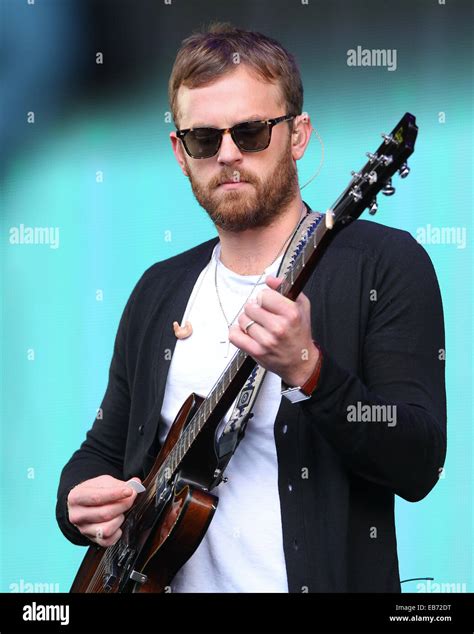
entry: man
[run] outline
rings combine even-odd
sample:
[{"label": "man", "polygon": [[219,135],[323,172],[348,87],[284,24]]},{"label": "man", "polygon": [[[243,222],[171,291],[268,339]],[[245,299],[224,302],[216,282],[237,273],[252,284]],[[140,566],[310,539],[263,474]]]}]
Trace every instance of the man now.
[{"label": "man", "polygon": [[[445,458],[444,328],[441,301],[435,274],[428,256],[409,234],[360,219],[339,233],[295,303],[275,291],[282,279],[276,276],[285,248],[302,216],[309,211],[298,189],[296,161],[303,156],[311,135],[311,119],[302,113],[303,91],[295,61],[277,42],[260,34],[216,24],[208,33],[195,34],[183,42],[170,77],[169,96],[177,131],[170,134],[173,152],[196,197],[216,226],[218,237],[151,267],[136,285],[122,315],[116,339],[107,390],[98,417],[83,444],[63,469],[58,494],[57,518],[63,534],[75,544],[112,546],[120,537],[122,520],[138,495],[124,482],[145,477],[182,403],[192,391],[206,396],[238,347],[252,356],[267,372],[246,433],[226,471],[229,481],[218,486],[219,506],[201,545],[172,581],[172,591],[305,592],[400,591],[394,520],[394,494],[414,502],[425,497],[435,484]],[[282,397],[282,383],[306,389],[307,399],[294,403]],[[369,414],[376,411],[391,412],[383,421]]]}]

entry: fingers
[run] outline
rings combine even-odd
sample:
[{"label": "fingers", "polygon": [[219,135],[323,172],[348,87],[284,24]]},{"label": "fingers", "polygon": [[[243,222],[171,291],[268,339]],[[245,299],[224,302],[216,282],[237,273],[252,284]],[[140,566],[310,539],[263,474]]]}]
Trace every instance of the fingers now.
[{"label": "fingers", "polygon": [[[251,326],[246,335],[244,329],[249,320],[248,316],[244,315],[239,317],[238,323],[232,333],[232,339],[238,341],[245,342],[251,356],[264,354],[266,350],[274,347],[276,340],[272,334],[264,327],[255,321]],[[234,345],[239,346],[235,342]]]},{"label": "fingers", "polygon": [[[83,534],[92,540],[105,547],[116,543],[122,534],[120,527],[124,520],[125,514],[133,504],[137,496],[137,492],[124,482],[107,475],[96,477],[79,484],[70,491],[67,499],[69,521]],[[132,479],[141,483],[140,478],[136,477]]]},{"label": "fingers", "polygon": [[[265,352],[261,345],[251,337],[243,332],[239,324],[233,324],[229,329],[229,339],[232,344],[241,349],[258,361],[264,368],[265,366],[261,357]],[[252,324],[252,329],[255,327]]]},{"label": "fingers", "polygon": [[124,484],[104,487],[92,486],[78,486],[71,490],[68,500],[70,506],[74,505],[85,506],[100,506],[119,501],[133,496],[135,493],[132,489]]},{"label": "fingers", "polygon": [[[239,317],[237,322],[244,333],[250,335],[259,342],[262,339],[256,334],[265,332],[279,337],[283,336],[286,330],[287,326],[285,317],[270,312],[254,303],[246,304],[244,311]],[[252,324],[246,333],[245,328],[250,320],[254,320],[256,324]]]},{"label": "fingers", "polygon": [[124,513],[132,506],[137,495],[134,491],[134,495],[130,496],[126,499],[117,503],[100,506],[87,506],[69,505],[69,519],[71,523],[79,527],[86,524],[99,523],[107,522]]},{"label": "fingers", "polygon": [[[279,339],[285,336],[291,327],[297,324],[300,319],[301,306],[285,298],[276,299],[264,297],[261,305],[254,302],[250,302],[245,305],[244,310],[238,318],[238,324],[245,334],[251,335],[256,340],[264,342],[257,334],[263,335],[262,331],[255,326],[260,325],[266,333]],[[257,323],[251,326],[246,333],[245,328],[251,319]],[[280,299],[291,303],[291,305],[281,303]]]},{"label": "fingers", "polygon": [[118,542],[118,541],[122,535],[122,531],[120,528],[109,538],[105,539],[101,539],[98,537],[92,540],[94,541],[100,545],[100,546],[105,547],[113,546],[114,544]]},{"label": "fingers", "polygon": [[276,278],[272,276],[267,276],[266,283],[269,288],[261,290],[256,296],[254,302],[252,300],[245,305],[245,310],[248,307],[257,305],[274,314],[279,315],[287,315],[297,311],[294,301],[285,297],[275,290],[280,285],[282,278]]},{"label": "fingers", "polygon": [[110,546],[116,543],[122,534],[120,527],[124,520],[124,515],[122,514],[106,523],[96,525],[98,524],[89,524],[81,527],[80,532],[87,537],[101,546],[106,547]]},{"label": "fingers", "polygon": [[272,275],[268,275],[265,280],[265,282],[269,287],[273,289],[277,289],[280,285],[284,279],[284,277],[283,276],[277,277]]}]

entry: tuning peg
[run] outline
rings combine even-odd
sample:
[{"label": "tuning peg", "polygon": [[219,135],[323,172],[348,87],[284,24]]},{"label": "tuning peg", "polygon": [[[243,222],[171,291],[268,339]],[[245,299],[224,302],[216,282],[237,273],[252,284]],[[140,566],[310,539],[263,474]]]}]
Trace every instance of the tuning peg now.
[{"label": "tuning peg", "polygon": [[353,176],[354,180],[357,180],[361,178],[361,174],[360,173],[353,170],[351,172],[351,176]]},{"label": "tuning peg", "polygon": [[371,185],[377,182],[378,178],[377,173],[375,170],[370,171],[372,172],[366,173],[364,175],[364,179]]},{"label": "tuning peg", "polygon": [[401,178],[406,178],[410,172],[410,169],[407,163],[403,163],[399,169],[398,172]]},{"label": "tuning peg", "polygon": [[384,133],[381,133],[381,135],[384,140],[385,144],[394,143],[395,145],[399,145],[399,142],[390,134],[388,135]]},{"label": "tuning peg", "polygon": [[396,191],[392,184],[392,178],[388,179],[385,185],[382,190],[381,189],[383,195],[389,196],[393,195]]},{"label": "tuning peg", "polygon": [[368,210],[370,215],[375,215],[378,209],[378,206],[376,198],[373,198],[373,199],[370,204]]},{"label": "tuning peg", "polygon": [[359,202],[362,198],[363,197],[360,189],[357,185],[350,190],[349,195],[351,195],[353,199],[355,202]]},{"label": "tuning peg", "polygon": [[377,157],[377,155],[373,153],[369,152],[367,152],[366,155],[369,159],[369,162],[372,163]]}]

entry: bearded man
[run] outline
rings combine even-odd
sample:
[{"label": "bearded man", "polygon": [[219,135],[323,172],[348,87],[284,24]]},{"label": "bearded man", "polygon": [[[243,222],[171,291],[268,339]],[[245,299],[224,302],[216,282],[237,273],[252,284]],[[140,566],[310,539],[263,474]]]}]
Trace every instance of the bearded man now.
[{"label": "bearded man", "polygon": [[[169,98],[176,129],[170,135],[173,153],[198,202],[213,222],[219,236],[149,268],[137,283],[120,319],[101,415],[62,471],[58,494],[57,517],[62,531],[73,544],[111,546],[121,538],[124,515],[140,494],[124,484],[130,479],[141,480],[149,471],[184,400],[192,392],[206,396],[238,348],[267,370],[245,434],[226,470],[227,481],[215,488],[220,504],[201,543],[170,584],[173,592],[400,592],[394,516],[394,495],[415,502],[425,497],[437,482],[446,453],[446,413],[443,351],[444,331],[441,299],[433,267],[425,251],[408,233],[359,219],[337,234],[295,302],[277,292],[282,279],[277,275],[284,251],[300,222],[311,210],[299,190],[296,162],[304,156],[312,130],[310,117],[303,112],[303,87],[295,60],[279,43],[265,35],[220,24],[187,38],[179,51],[169,81]],[[371,406],[391,408],[390,424],[348,414]],[[300,399],[283,398],[295,387]]]}]

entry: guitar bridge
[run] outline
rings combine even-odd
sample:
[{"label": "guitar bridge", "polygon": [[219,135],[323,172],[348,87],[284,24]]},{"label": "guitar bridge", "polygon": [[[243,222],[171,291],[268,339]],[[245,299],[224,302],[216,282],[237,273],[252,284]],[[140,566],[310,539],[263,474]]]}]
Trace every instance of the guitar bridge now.
[{"label": "guitar bridge", "polygon": [[135,570],[133,570],[130,575],[130,579],[142,585],[148,580],[147,576]]}]

